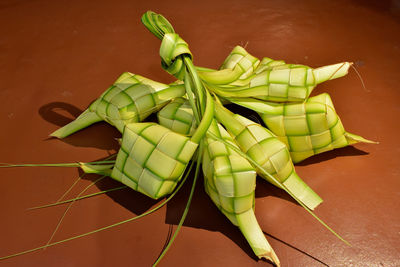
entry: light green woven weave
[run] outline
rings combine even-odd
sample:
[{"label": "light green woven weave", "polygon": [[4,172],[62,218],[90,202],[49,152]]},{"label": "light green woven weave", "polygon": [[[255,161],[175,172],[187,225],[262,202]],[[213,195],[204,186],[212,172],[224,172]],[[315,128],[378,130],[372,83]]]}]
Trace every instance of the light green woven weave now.
[{"label": "light green woven weave", "polygon": [[175,99],[169,103],[164,107],[157,113],[159,124],[176,132],[185,135],[190,136],[194,133],[197,124],[193,115],[193,111],[189,102],[187,99],[181,97]]},{"label": "light green woven weave", "polygon": [[312,97],[303,103],[271,103],[250,99],[230,99],[235,103],[249,108],[258,112],[265,124],[280,140],[286,144],[290,152],[291,158],[295,164],[313,155],[359,142],[375,143],[360,136],[346,132],[339,117],[336,112],[329,94],[324,93],[317,96]]},{"label": "light green woven weave", "polygon": [[65,137],[96,122],[104,120],[117,128],[121,133],[125,125],[129,123],[142,121],[152,113],[157,111],[174,98],[185,94],[185,89],[183,84],[174,84],[168,85],[156,82],[141,76],[126,72],[119,77],[113,85],[109,88],[82,113],[78,118],[51,134],[51,136],[55,136],[61,138]]},{"label": "light green woven weave", "polygon": [[248,53],[245,49],[240,46],[236,46],[231,52],[220,67],[220,70],[214,70],[210,69],[198,68],[198,72],[200,76],[205,82],[213,85],[234,86],[237,84],[245,83],[246,79],[252,75],[259,64],[260,60],[253,56]]},{"label": "light green woven weave", "polygon": [[256,58],[250,55],[243,47],[236,46],[218,72],[210,70],[199,73],[209,89],[221,97],[249,97],[276,102],[301,102],[307,99],[316,85],[328,80],[336,79],[347,74],[351,63],[346,62],[325,66],[314,69],[305,65],[293,64],[287,64],[281,60],[275,60],[265,57],[260,61]]},{"label": "light green woven weave", "polygon": [[[256,179],[256,172],[254,168],[248,161],[222,142],[218,140],[208,137],[206,140],[206,145],[204,150],[202,163],[204,178],[204,185],[207,193],[218,208],[234,225],[238,226],[256,255],[260,258],[266,258],[275,262],[280,262],[265,237],[255,217],[254,210]],[[209,129],[212,134],[238,148],[233,139],[225,129],[214,120]]]},{"label": "light green woven weave", "polygon": [[137,123],[127,125],[124,132],[121,145],[111,177],[118,180],[134,189],[151,197],[157,199],[171,193],[180,179],[198,145],[192,142],[189,139],[155,123]]},{"label": "light green woven weave", "polygon": [[[274,134],[267,129],[256,123],[237,114],[232,113],[220,104],[216,104],[216,110],[215,114],[218,120],[223,124],[234,139],[242,151],[283,185],[302,202],[312,210],[323,201],[296,173],[290,155],[289,151],[284,143],[277,138]],[[282,186],[274,181],[262,171],[257,168],[257,173],[265,179],[276,186],[282,188]]]}]

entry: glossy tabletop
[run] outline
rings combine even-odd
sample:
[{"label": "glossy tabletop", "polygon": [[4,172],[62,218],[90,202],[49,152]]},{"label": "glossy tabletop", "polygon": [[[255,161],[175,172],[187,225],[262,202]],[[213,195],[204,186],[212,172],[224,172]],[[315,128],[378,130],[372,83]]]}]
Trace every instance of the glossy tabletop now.
[{"label": "glossy tabletop", "polygon": [[[118,151],[120,133],[105,123],[99,123],[61,140],[47,137],[50,133],[74,119],[123,72],[128,71],[165,83],[172,82],[173,78],[162,70],[158,53],[160,42],[140,22],[141,15],[147,10],[158,12],[170,20],[176,31],[189,45],[196,65],[217,69],[234,46],[241,45],[257,58],[268,57],[316,67],[346,61],[355,63],[347,76],[319,85],[312,95],[326,92],[330,94],[346,130],[380,142],[380,145],[360,144],[324,153],[308,159],[296,166],[297,173],[325,200],[314,212],[353,246],[347,246],[328,231],[284,192],[259,179],[256,190],[256,215],[260,225],[284,266],[400,266],[400,170],[399,166],[400,94],[400,1],[267,1],[263,0],[197,1],[141,1],[129,0],[99,1],[1,0],[0,5],[0,162],[15,163],[36,163],[85,162],[104,158]],[[149,266],[155,261],[176,228],[186,203],[191,184],[191,179],[172,201],[153,214],[108,230],[39,251],[2,261],[0,266]],[[55,202],[65,193],[82,173],[76,168],[37,168],[0,169],[0,257],[37,247],[46,244],[64,213],[66,205],[34,210],[28,208]],[[216,208],[204,191],[202,177],[198,182],[190,210],[179,235],[159,266],[271,266],[268,262],[256,259],[241,233]],[[58,241],[133,217],[150,209],[160,203],[130,189],[123,189],[76,202],[69,210],[53,239]],[[95,175],[86,175],[66,194],[65,199],[73,198],[99,177]],[[89,188],[84,194],[119,187],[119,183],[107,177]]]}]

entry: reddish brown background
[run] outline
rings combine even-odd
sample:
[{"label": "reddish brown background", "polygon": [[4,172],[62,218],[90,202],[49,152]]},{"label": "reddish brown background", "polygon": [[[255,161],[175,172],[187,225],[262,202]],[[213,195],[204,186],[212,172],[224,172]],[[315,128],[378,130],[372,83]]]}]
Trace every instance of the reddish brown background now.
[{"label": "reddish brown background", "polygon": [[[48,134],[74,118],[125,70],[164,82],[174,80],[161,69],[158,51],[160,42],[141,25],[140,16],[148,9],[164,14],[172,23],[177,31],[189,44],[197,65],[217,68],[236,44],[247,45],[248,51],[258,57],[266,56],[315,67],[343,61],[352,61],[364,79],[365,89],[353,69],[346,77],[323,84],[313,94],[329,92],[347,130],[381,142],[377,145],[361,144],[326,153],[308,160],[298,166],[297,171],[311,187],[323,197],[324,202],[315,212],[354,246],[348,248],[282,192],[260,180],[257,186],[256,212],[259,222],[284,266],[400,266],[399,147],[398,143],[400,95],[399,87],[400,33],[399,1],[240,1],[236,0],[224,1],[133,1],[1,0],[0,5],[0,148],[0,162],[60,162],[91,161],[104,157],[119,148],[114,138],[121,135],[106,123],[100,123],[63,140],[47,139]],[[41,251],[0,262],[2,266],[147,266],[153,263],[161,251],[172,229],[176,228],[189,190],[187,186],[174,200],[154,214],[123,226]],[[0,170],[0,257],[44,244],[50,236],[65,208],[61,206],[33,211],[25,211],[30,207],[56,201],[80,175],[76,168],[18,168]],[[200,181],[188,217],[177,239],[160,266],[270,266],[266,262],[258,261],[237,229],[219,213],[205,194]],[[59,240],[140,214],[157,203],[131,190],[124,190],[75,203],[54,240]],[[92,188],[90,193],[120,185],[110,179]],[[67,197],[72,197],[98,177],[88,176]]]}]

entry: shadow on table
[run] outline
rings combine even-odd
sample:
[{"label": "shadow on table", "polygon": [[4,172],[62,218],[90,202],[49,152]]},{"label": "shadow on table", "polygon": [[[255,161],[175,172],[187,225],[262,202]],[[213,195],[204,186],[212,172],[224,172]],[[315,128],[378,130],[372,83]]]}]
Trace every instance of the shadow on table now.
[{"label": "shadow on table", "polygon": [[358,156],[364,155],[368,155],[369,153],[359,149],[353,146],[348,146],[346,147],[340,148],[318,154],[306,159],[305,160],[301,162],[296,164],[296,166],[306,166],[312,164],[314,164],[333,159],[337,157]]},{"label": "shadow on table", "polygon": [[[196,185],[196,188],[189,211],[185,220],[183,226],[196,228],[216,232],[220,232],[233,241],[255,261],[259,260],[254,254],[246,240],[237,227],[232,224],[217,208],[205,192],[203,186],[203,179],[200,175]],[[158,204],[162,203],[164,199],[160,200],[154,200],[129,188],[106,193],[112,200],[130,211],[134,214],[139,215],[147,211]],[[173,226],[178,225],[184,211],[191,189],[193,183],[194,171],[189,175],[188,179],[179,192],[167,203],[165,223],[170,225],[169,231],[166,234],[165,246],[173,235]],[[281,198],[289,201],[294,202],[285,192],[263,181],[259,181],[256,192],[256,198],[269,196]],[[106,178],[95,184],[101,190],[105,190],[121,186],[121,184],[109,178]],[[264,232],[267,235],[282,243],[315,260],[322,264],[327,265],[318,259],[304,251],[299,249],[294,246]],[[97,175],[87,175],[83,178],[94,181],[99,178]]]},{"label": "shadow on table", "polygon": [[[94,147],[99,149],[119,151],[119,145],[116,139],[121,137],[121,134],[113,127],[104,122],[99,122],[85,128],[63,139],[57,139],[74,146],[85,147]],[[63,102],[51,102],[41,107],[38,112],[43,119],[51,123],[61,127],[74,120],[62,114],[63,113],[67,113],[76,118],[84,111],[70,104]],[[295,165],[304,166],[332,159],[338,157],[351,156],[366,155],[368,153],[351,146],[337,149],[319,154],[316,156],[311,157]],[[243,115],[261,124],[261,120],[257,114],[250,110],[239,107],[235,105],[230,105],[232,110],[240,110]],[[48,140],[55,140],[51,136]],[[149,119],[154,120],[151,116]]]},{"label": "shadow on table", "polygon": [[[192,227],[221,233],[234,242],[254,260],[259,261],[258,257],[254,253],[244,237],[238,227],[234,226],[218,209],[206,193],[203,186],[203,178],[200,176],[197,182],[196,189],[188,215],[183,225],[188,227]],[[188,181],[188,183],[182,188],[182,192],[168,203],[165,223],[177,225],[183,213],[192,184],[192,181]],[[297,204],[282,190],[266,182],[259,179],[257,183],[256,194],[256,198],[267,197],[275,197],[287,200]],[[322,262],[309,254],[289,244],[264,232],[263,233],[295,249],[301,253],[316,260],[321,263]],[[167,237],[166,244],[168,241]]]},{"label": "shadow on table", "polygon": [[[203,179],[201,175],[197,183],[196,188],[190,208],[186,219],[183,225],[187,227],[192,227],[222,233],[234,242],[254,260],[258,260],[251,249],[246,240],[237,227],[232,224],[217,208],[205,192],[203,186]],[[121,136],[119,132],[105,123],[96,123],[72,135],[60,140],[73,146],[94,147],[101,149],[118,151],[119,147],[118,142],[114,140]],[[123,189],[106,193],[112,200],[130,211],[134,214],[139,215],[149,210],[150,208],[162,203],[163,200],[154,200],[129,188]],[[193,181],[194,171],[190,174],[186,183],[170,202],[167,203],[167,209],[165,223],[172,225],[166,237],[166,245],[172,236],[173,225],[178,225],[181,217],[184,211]],[[73,117],[79,116],[83,111],[70,104],[62,102],[53,102],[43,106],[39,109],[39,113],[45,120],[58,126],[63,126],[73,120],[62,114],[68,113]],[[331,151],[309,159],[304,161],[299,165],[306,165],[334,158],[338,156],[361,155],[368,154],[353,147],[347,147],[347,148]],[[256,191],[256,198],[271,196],[283,199],[291,202],[297,204],[292,198],[282,190],[275,187],[259,179]],[[117,182],[110,178],[105,178],[96,183],[97,188],[102,191],[114,188],[121,187],[121,183]],[[322,261],[284,241],[265,233],[276,240],[325,265]],[[98,175],[88,174],[82,178],[94,182],[100,177]],[[83,172],[79,169],[81,176]]]},{"label": "shadow on table", "polygon": [[318,262],[324,266],[328,266],[329,267],[329,265],[323,262],[317,258],[304,251],[299,249],[292,245],[278,238],[263,231],[263,233],[269,237],[278,241],[295,250],[299,252],[308,257],[309,257]]},{"label": "shadow on table", "polygon": [[[50,137],[46,140],[55,140],[64,142],[74,146],[83,147],[92,147],[105,150],[110,150],[119,151],[119,145],[116,139],[121,137],[121,134],[113,127],[104,122],[99,122],[85,128],[65,138],[61,139]],[[61,127],[74,120],[62,114],[67,113],[76,118],[84,111],[70,104],[62,102],[53,102],[42,106],[38,112],[43,119],[51,123]]]},{"label": "shadow on table", "polygon": [[370,0],[352,0],[353,3],[363,8],[367,8],[380,13],[392,15],[398,22],[400,18],[400,0],[382,0],[378,1]]}]

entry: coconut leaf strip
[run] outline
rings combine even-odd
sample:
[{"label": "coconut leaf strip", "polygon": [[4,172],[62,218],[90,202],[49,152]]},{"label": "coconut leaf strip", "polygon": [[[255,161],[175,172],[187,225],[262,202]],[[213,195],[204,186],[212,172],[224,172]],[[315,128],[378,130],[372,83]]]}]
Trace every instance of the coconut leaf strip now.
[{"label": "coconut leaf strip", "polygon": [[288,190],[286,186],[274,177],[267,172],[264,168],[246,154],[228,142],[209,132],[208,131],[207,135],[214,139],[224,143],[227,147],[228,146],[243,157],[244,157],[260,170],[264,173],[263,174],[267,176],[276,183],[280,185],[291,197],[309,213],[320,223],[333,234],[347,245],[351,246],[351,244],[342,237],[331,228],[321,219],[310,209],[305,205],[293,194]]},{"label": "coconut leaf strip", "polygon": [[194,162],[192,161],[187,171],[187,172],[182,181],[169,197],[164,201],[152,209],[142,214],[122,221],[88,232],[55,242],[38,247],[28,250],[17,253],[2,257],[0,257],[0,260],[3,260],[22,255],[37,251],[42,249],[60,244],[80,238],[96,233],[115,227],[141,218],[154,212],[161,208],[171,200],[181,188],[184,183],[187,179],[194,164]]}]

